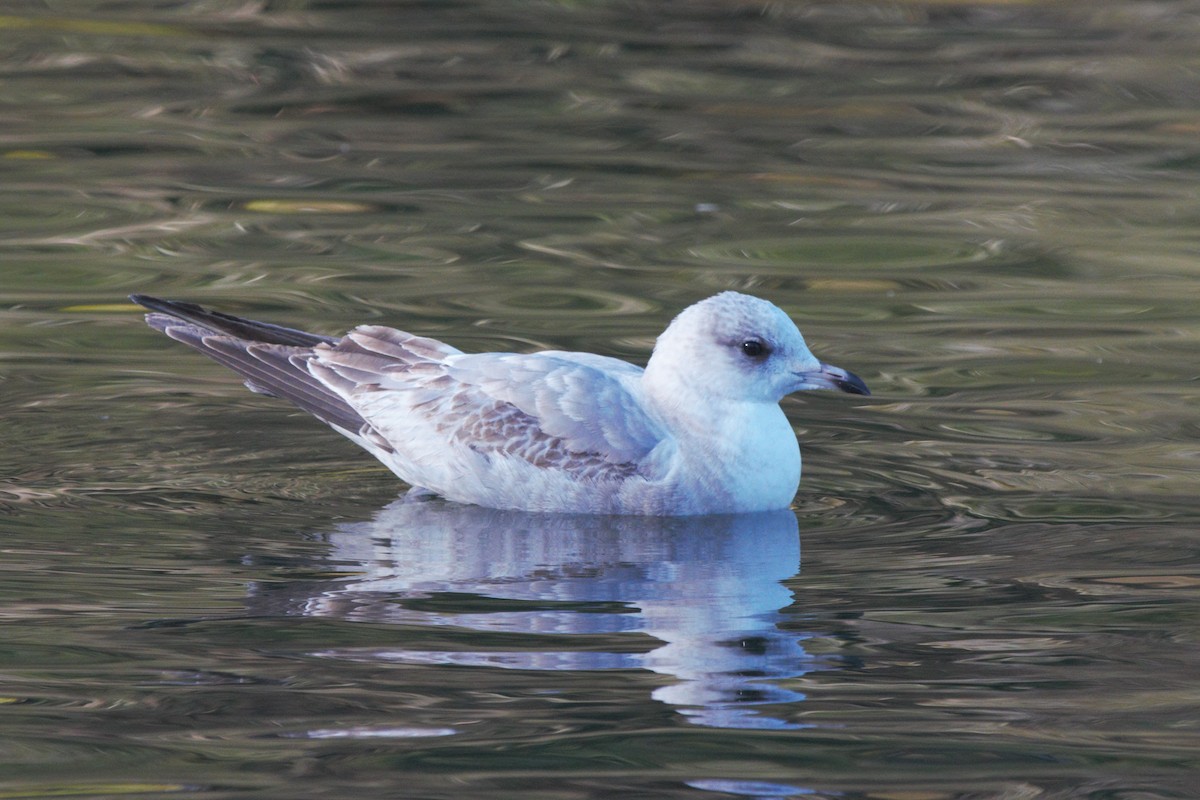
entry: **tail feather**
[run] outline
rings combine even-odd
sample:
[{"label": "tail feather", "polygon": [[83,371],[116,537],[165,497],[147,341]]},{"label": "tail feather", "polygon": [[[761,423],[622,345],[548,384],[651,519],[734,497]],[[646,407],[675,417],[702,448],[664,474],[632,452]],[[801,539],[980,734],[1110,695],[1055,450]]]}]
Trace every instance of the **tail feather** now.
[{"label": "tail feather", "polygon": [[251,390],[285,399],[329,424],[352,434],[361,434],[367,423],[346,401],[315,377],[308,369],[308,361],[317,345],[335,345],[339,339],[241,318],[205,309],[197,305],[133,294],[130,299],[153,311],[145,317],[150,326],[193,348],[241,375]]}]

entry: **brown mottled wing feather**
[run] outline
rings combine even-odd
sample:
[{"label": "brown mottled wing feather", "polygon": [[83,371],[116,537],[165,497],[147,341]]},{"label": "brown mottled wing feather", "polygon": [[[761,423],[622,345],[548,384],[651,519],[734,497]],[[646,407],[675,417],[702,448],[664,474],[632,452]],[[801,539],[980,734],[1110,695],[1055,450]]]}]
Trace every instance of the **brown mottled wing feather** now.
[{"label": "brown mottled wing feather", "polygon": [[628,478],[664,435],[657,423],[647,417],[623,380],[640,376],[639,368],[616,360],[583,354],[559,353],[465,355],[439,342],[383,327],[365,326],[353,330],[338,345],[318,347],[309,369],[346,398],[380,431],[405,430],[410,415],[421,417],[423,430],[433,429],[449,444],[458,444],[485,456],[508,455],[539,467],[564,469],[580,476]]},{"label": "brown mottled wing feather", "polygon": [[340,340],[214,312],[196,305],[134,295],[134,300],[151,309],[147,323],[239,373],[252,390],[281,397],[380,451],[404,451],[409,462],[444,469],[449,447],[457,446],[488,458],[510,456],[538,467],[561,469],[579,477],[623,479],[635,474],[643,460],[664,437],[659,424],[648,417],[631,390],[642,370],[620,361],[588,354],[560,353],[467,355],[442,342],[379,326],[361,326]]},{"label": "brown mottled wing feather", "polygon": [[571,451],[598,453],[614,461],[637,462],[644,458],[665,436],[661,426],[648,416],[629,388],[640,380],[642,369],[618,360],[584,353],[545,352],[527,355],[491,353],[465,356],[448,364],[448,373],[463,384],[476,387],[486,396],[513,406],[537,421],[537,427],[546,434],[562,440]]}]

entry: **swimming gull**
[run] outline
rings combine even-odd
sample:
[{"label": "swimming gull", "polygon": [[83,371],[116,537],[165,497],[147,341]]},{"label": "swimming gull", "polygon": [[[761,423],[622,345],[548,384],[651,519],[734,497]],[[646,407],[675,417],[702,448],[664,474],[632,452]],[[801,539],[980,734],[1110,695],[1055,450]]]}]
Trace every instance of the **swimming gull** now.
[{"label": "swimming gull", "polygon": [[251,390],[289,400],[369,451],[418,493],[495,508],[593,514],[687,515],[771,510],[789,507],[799,484],[802,462],[797,439],[779,404],[783,396],[799,390],[826,388],[866,396],[870,391],[859,377],[814,358],[795,324],[780,308],[765,300],[729,290],[688,307],[660,335],[645,369],[603,355],[558,351],[466,354],[443,342],[378,325],[361,325],[338,339],[228,315],[193,304],[132,294],[131,299],[149,309],[147,324],[238,372]]}]

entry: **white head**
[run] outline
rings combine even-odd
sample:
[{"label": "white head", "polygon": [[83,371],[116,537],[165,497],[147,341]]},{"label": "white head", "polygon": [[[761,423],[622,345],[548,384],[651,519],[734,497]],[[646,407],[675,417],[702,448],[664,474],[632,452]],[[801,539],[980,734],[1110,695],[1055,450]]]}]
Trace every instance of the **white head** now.
[{"label": "white head", "polygon": [[847,371],[820,362],[809,350],[799,330],[786,313],[772,303],[749,295],[728,291],[694,304],[680,313],[658,339],[646,369],[647,388],[670,385],[682,392],[734,401],[778,403],[785,395],[799,390],[825,388],[858,394],[870,394],[862,380]]}]

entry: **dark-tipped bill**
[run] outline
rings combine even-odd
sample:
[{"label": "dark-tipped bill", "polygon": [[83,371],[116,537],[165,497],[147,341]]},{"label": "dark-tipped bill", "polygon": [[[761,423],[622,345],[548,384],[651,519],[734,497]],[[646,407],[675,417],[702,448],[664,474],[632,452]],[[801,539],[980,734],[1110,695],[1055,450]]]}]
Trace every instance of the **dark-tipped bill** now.
[{"label": "dark-tipped bill", "polygon": [[822,389],[831,389],[853,394],[868,396],[871,392],[863,380],[847,370],[828,364],[822,363],[817,370],[807,371],[796,374],[801,381],[798,390]]}]

